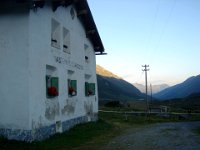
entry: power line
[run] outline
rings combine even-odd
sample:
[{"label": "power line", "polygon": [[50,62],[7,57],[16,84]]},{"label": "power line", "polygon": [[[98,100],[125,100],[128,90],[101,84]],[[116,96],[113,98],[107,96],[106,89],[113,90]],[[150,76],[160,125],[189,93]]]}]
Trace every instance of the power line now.
[{"label": "power line", "polygon": [[174,10],[174,8],[176,4],[176,0],[174,0],[170,9],[168,16],[167,16],[165,24],[164,24],[160,34],[160,38],[158,40],[157,44],[155,46],[153,54],[154,53],[155,53],[159,47],[161,42],[163,38],[163,36],[165,33],[165,31],[168,25]]},{"label": "power line", "polygon": [[158,17],[158,15],[160,4],[160,0],[158,0],[157,3],[156,9],[154,17],[152,26],[151,27],[150,33],[146,46],[147,52],[149,49],[149,47],[153,33],[153,32],[155,28],[155,24]]}]

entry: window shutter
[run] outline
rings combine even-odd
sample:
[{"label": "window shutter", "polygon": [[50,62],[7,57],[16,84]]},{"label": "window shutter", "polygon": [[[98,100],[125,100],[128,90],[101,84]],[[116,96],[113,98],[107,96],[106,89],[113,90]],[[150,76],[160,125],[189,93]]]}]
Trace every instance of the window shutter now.
[{"label": "window shutter", "polygon": [[71,87],[77,91],[77,80],[71,80]]},{"label": "window shutter", "polygon": [[95,83],[92,83],[92,85],[93,95],[97,94],[95,93],[96,89],[95,88]]},{"label": "window shutter", "polygon": [[68,95],[73,96],[77,95],[77,80],[72,80],[68,79]]},{"label": "window shutter", "polygon": [[92,93],[92,95],[95,95],[95,83],[90,83],[89,85],[89,89]]},{"label": "window shutter", "polygon": [[50,78],[50,76],[46,75],[46,96],[48,96],[48,89],[51,85]]},{"label": "window shutter", "polygon": [[51,77],[50,75],[46,75],[46,97],[48,98],[52,98],[56,96],[58,96],[59,91],[59,87],[58,89],[59,85],[59,78],[57,77]]},{"label": "window shutter", "polygon": [[87,82],[85,82],[85,96],[89,96],[89,83]]},{"label": "window shutter", "polygon": [[59,91],[59,81],[58,77],[51,77],[51,85],[52,87],[56,87],[57,91]]},{"label": "window shutter", "polygon": [[68,95],[70,95],[71,82],[71,80],[69,78],[67,84],[69,85],[67,86],[68,90]]}]

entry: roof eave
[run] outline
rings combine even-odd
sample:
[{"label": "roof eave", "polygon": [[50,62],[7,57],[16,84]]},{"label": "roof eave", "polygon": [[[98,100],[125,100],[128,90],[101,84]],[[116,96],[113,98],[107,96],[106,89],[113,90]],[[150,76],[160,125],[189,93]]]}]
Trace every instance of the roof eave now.
[{"label": "roof eave", "polygon": [[[51,1],[52,5],[52,10],[55,11],[60,6],[62,6],[66,7],[69,5],[74,4],[77,14],[78,17],[82,23],[85,29],[86,35],[86,37],[90,39],[90,40],[93,45],[95,53],[96,52],[103,53],[104,51],[104,47],[102,42],[97,28],[95,23],[91,12],[88,4],[87,0],[2,0],[0,3],[1,4],[0,7],[4,8],[4,10],[8,9],[3,6],[11,7],[9,8],[12,9],[20,6],[22,6],[25,8],[33,9],[38,7],[42,8],[45,4],[46,1]],[[12,5],[15,4],[17,5]]]},{"label": "roof eave", "polygon": [[102,42],[97,28],[95,23],[91,12],[89,6],[87,2],[87,0],[74,0],[74,4],[76,8],[77,12],[77,15],[80,19],[83,24],[86,31],[86,35],[91,41],[94,47],[94,51],[96,52],[100,52],[103,53],[104,51],[104,47]]}]

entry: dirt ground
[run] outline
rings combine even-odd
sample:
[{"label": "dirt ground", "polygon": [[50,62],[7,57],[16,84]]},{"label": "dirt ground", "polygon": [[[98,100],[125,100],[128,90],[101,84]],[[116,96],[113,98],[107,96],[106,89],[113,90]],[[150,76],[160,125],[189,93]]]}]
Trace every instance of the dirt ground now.
[{"label": "dirt ground", "polygon": [[188,122],[166,123],[160,123],[148,125],[146,125],[143,127],[130,129],[124,132],[121,136],[117,137],[110,141],[105,145],[100,148],[99,150],[200,150],[200,135],[199,135],[193,131],[195,128],[200,127],[200,121],[196,122]]}]

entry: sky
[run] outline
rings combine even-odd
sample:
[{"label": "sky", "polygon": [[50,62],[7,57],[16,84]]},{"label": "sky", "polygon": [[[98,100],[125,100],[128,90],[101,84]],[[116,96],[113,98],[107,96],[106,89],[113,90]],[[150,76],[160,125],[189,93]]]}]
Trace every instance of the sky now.
[{"label": "sky", "polygon": [[148,82],[154,85],[164,83],[172,85],[182,82],[189,77],[200,74],[200,0],[88,0],[89,5],[99,33],[107,55],[97,55],[96,60],[99,65],[119,76],[131,83],[138,83],[145,84],[145,78],[142,66],[146,64],[149,65],[148,78]]}]

